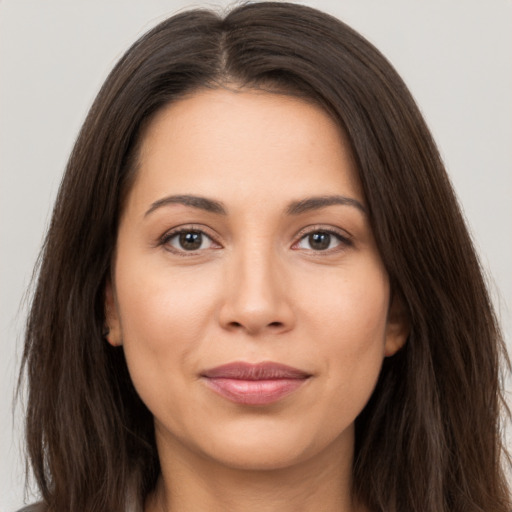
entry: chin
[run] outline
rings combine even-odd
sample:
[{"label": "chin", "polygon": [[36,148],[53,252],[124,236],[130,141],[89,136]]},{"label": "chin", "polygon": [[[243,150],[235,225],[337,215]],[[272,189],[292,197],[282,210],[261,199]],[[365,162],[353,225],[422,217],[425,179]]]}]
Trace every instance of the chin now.
[{"label": "chin", "polygon": [[348,428],[340,436],[327,435],[315,435],[311,432],[298,430],[292,427],[288,428],[281,425],[274,428],[243,428],[236,434],[224,431],[222,436],[209,436],[209,441],[207,445],[199,448],[207,457],[226,467],[233,469],[251,471],[271,471],[285,469],[300,465],[316,458],[321,459],[325,454],[332,453],[332,450],[340,450],[340,456],[347,455],[347,449],[351,452],[353,440],[353,428]]}]

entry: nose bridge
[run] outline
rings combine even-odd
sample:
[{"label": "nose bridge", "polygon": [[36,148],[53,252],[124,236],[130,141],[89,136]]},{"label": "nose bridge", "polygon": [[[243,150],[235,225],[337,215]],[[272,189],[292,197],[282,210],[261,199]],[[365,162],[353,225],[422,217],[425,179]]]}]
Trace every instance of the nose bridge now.
[{"label": "nose bridge", "polygon": [[244,242],[234,249],[227,277],[228,292],[223,309],[223,322],[226,327],[242,329],[253,334],[269,328],[274,331],[288,329],[293,322],[291,307],[287,296],[285,282],[285,273],[281,262],[271,241],[263,238],[253,238]]},{"label": "nose bridge", "polygon": [[238,290],[239,295],[242,303],[253,304],[253,308],[257,306],[262,307],[266,304],[270,304],[275,298],[275,288],[277,275],[277,267],[276,257],[272,250],[267,243],[249,243],[245,248],[237,257],[237,263],[234,277]]}]

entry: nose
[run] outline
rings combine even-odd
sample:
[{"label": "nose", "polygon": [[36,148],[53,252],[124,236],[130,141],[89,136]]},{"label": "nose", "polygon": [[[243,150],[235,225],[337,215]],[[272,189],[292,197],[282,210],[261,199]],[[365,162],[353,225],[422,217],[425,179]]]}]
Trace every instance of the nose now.
[{"label": "nose", "polygon": [[257,247],[253,247],[234,256],[226,273],[226,283],[224,299],[219,311],[219,320],[222,327],[230,331],[241,331],[253,336],[264,334],[276,334],[286,332],[293,328],[295,321],[295,317],[291,301],[289,283],[279,258],[270,251],[264,251]]}]

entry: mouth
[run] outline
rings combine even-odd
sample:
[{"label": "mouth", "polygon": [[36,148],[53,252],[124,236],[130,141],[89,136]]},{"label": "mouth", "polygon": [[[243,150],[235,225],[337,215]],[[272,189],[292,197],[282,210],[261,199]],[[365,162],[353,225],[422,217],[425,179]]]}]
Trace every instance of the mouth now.
[{"label": "mouth", "polygon": [[264,362],[256,364],[241,362],[234,362],[207,370],[201,374],[202,379],[211,390],[234,403],[246,405],[267,405],[278,401],[299,389],[312,375],[296,368],[273,362]]}]

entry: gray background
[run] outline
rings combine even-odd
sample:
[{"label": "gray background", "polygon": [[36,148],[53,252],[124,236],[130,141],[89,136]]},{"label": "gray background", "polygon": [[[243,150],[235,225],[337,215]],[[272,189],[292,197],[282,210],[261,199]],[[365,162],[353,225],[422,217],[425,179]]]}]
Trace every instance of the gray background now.
[{"label": "gray background", "polygon": [[[230,5],[226,2],[209,3],[162,0],[0,0],[0,379],[0,512],[13,511],[23,503],[23,462],[19,411],[13,419],[12,398],[19,358],[25,311],[22,301],[50,214],[52,205],[66,160],[85,114],[107,73],[126,48],[141,34],[170,14],[184,7]],[[337,0],[313,0],[305,3],[332,13],[350,24],[373,42],[391,61],[402,75],[420,105],[438,143],[481,256],[509,346],[511,342],[512,269],[512,1],[508,0]]]}]

